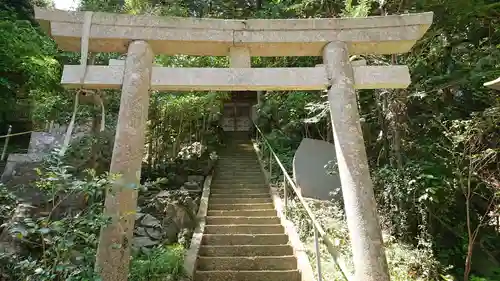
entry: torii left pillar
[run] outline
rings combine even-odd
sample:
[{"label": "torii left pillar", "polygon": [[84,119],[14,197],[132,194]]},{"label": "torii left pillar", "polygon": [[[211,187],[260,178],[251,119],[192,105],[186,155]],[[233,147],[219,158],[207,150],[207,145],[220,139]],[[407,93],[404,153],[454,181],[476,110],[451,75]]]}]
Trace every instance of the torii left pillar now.
[{"label": "torii left pillar", "polygon": [[130,256],[130,249],[133,233],[137,203],[137,190],[140,184],[141,166],[144,149],[145,134],[149,102],[149,92],[154,54],[148,43],[144,41],[134,41],[129,44],[124,73],[118,120],[110,169],[110,173],[117,176],[111,186],[107,189],[105,203],[104,215],[111,218],[111,224],[102,228],[100,238],[96,260],[96,268],[103,281],[127,281]]}]

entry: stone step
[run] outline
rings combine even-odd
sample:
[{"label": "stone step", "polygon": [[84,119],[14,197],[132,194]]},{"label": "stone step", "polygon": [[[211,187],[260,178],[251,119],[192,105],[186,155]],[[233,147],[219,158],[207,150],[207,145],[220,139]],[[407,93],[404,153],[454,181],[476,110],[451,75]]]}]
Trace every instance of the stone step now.
[{"label": "stone step", "polygon": [[[230,175],[234,175],[245,176],[245,177],[263,175],[262,170],[259,168],[252,168],[244,169],[244,167],[253,167],[258,164],[251,163],[247,163],[243,164],[233,164],[233,167],[230,166],[218,168],[214,169],[214,175],[219,177],[222,172],[224,176]],[[237,165],[243,168],[240,169],[236,169],[235,170],[234,165]]]},{"label": "stone step", "polygon": [[230,162],[232,161],[236,161],[241,162],[250,161],[254,163],[258,161],[258,157],[254,155],[249,155],[237,157],[233,156],[224,156],[219,155],[219,157],[217,160],[217,164]]},{"label": "stone step", "polygon": [[283,234],[204,234],[202,238],[202,245],[280,245],[288,243],[288,239],[287,235]]},{"label": "stone step", "polygon": [[195,281],[300,281],[301,275],[298,270],[277,270],[275,271],[196,271],[195,276]]},{"label": "stone step", "polygon": [[248,188],[233,187],[225,186],[211,186],[210,190],[210,194],[212,195],[219,194],[226,194],[245,195],[259,193],[265,193],[269,194],[269,188],[263,185],[260,185],[260,187],[253,187],[249,188],[249,186],[244,185]]},{"label": "stone step", "polygon": [[223,162],[217,163],[216,168],[215,166],[215,171],[228,171],[243,172],[247,170],[246,168],[248,168],[248,172],[249,171],[255,172],[262,171],[259,166],[259,162],[255,161],[226,161],[228,162]]},{"label": "stone step", "polygon": [[259,256],[284,256],[293,255],[293,248],[289,245],[248,245],[226,246],[215,246],[201,245],[198,253],[200,256],[215,257],[250,256],[250,257]]},{"label": "stone step", "polygon": [[210,194],[211,198],[248,198],[251,196],[257,196],[252,198],[270,197],[270,191],[268,187],[264,188],[210,188]]},{"label": "stone step", "polygon": [[247,204],[268,203],[272,203],[272,200],[269,194],[267,198],[253,198],[249,197],[245,198],[218,198],[210,197],[209,202],[209,204]]},{"label": "stone step", "polygon": [[236,171],[245,171],[245,168],[247,168],[251,171],[261,171],[258,160],[252,161],[241,161],[235,160],[229,161],[222,161],[216,164],[215,171],[227,171],[231,170]]},{"label": "stone step", "polygon": [[267,191],[268,192],[258,193],[247,193],[243,194],[225,193],[212,193],[210,194],[210,198],[215,199],[231,199],[231,198],[235,199],[246,198],[269,198],[271,194]]},{"label": "stone step", "polygon": [[256,177],[263,177],[264,175],[261,170],[242,171],[244,170],[238,171],[233,171],[229,171],[231,172],[226,171],[232,169],[228,167],[228,168],[221,170],[215,170],[215,171],[214,175],[216,180],[220,177],[235,177],[235,181],[237,184],[236,180],[241,178],[246,179]]},{"label": "stone step", "polygon": [[223,162],[217,164],[214,170],[214,171],[218,172],[219,171],[226,171],[243,172],[248,171],[257,172],[262,171],[257,161],[227,161],[227,163],[223,163]]},{"label": "stone step", "polygon": [[254,155],[250,156],[242,156],[238,157],[230,156],[226,157],[222,156],[219,157],[218,160],[217,164],[223,163],[236,162],[257,162],[258,160],[258,158]]},{"label": "stone step", "polygon": [[274,205],[271,203],[258,203],[256,204],[209,204],[208,206],[208,210],[259,210],[264,209],[262,210],[269,209],[274,209]]},{"label": "stone step", "polygon": [[247,183],[254,184],[265,184],[264,179],[265,179],[264,175],[260,174],[262,175],[255,175],[257,176],[252,175],[236,176],[215,176],[212,182],[222,182],[228,184],[243,184]]},{"label": "stone step", "polygon": [[213,181],[213,182],[222,181],[226,182],[239,183],[254,182],[258,179],[258,183],[265,183],[265,179],[264,175],[260,174],[258,175],[216,175],[214,180]]},{"label": "stone step", "polygon": [[[214,171],[214,178],[216,179],[219,177],[230,177],[228,176],[235,177],[240,177],[244,178],[255,177],[264,177],[264,175],[261,170],[254,170],[252,169],[247,171],[243,170],[235,171],[227,171],[231,169],[232,168],[225,168],[220,170],[216,169]],[[239,183],[237,182],[235,181],[235,183]]]},{"label": "stone step", "polygon": [[246,158],[251,157],[256,158],[257,156],[253,147],[247,147],[249,148],[241,147],[237,147],[235,148],[227,149],[220,152],[219,156],[221,157],[232,158]]},{"label": "stone step", "polygon": [[268,186],[267,184],[259,183],[251,183],[237,182],[236,181],[232,182],[219,184],[213,183],[210,185],[215,188],[221,187],[228,188],[247,188],[245,189],[252,188],[268,188]]},{"label": "stone step", "polygon": [[265,185],[266,183],[265,179],[263,177],[261,178],[249,178],[238,180],[240,179],[234,178],[227,178],[221,179],[216,178],[211,182],[215,185],[224,185],[238,183],[242,185],[249,184],[256,184]]},{"label": "stone step", "polygon": [[244,177],[259,176],[263,176],[263,172],[259,169],[255,169],[243,170],[236,171],[229,168],[226,169],[215,169],[215,173],[213,174],[217,177],[224,176],[240,176]]},{"label": "stone step", "polygon": [[276,216],[251,217],[239,216],[226,217],[222,216],[207,216],[206,219],[206,224],[209,225],[250,225],[257,224],[255,225],[264,224],[279,224],[281,223],[280,219]]},{"label": "stone step", "polygon": [[240,178],[249,177],[262,177],[264,176],[262,172],[260,171],[237,171],[239,172],[231,171],[215,171],[214,176],[218,178],[223,177],[223,178],[228,177],[234,177]]},{"label": "stone step", "polygon": [[254,170],[256,171],[233,171],[229,172],[221,170],[222,171],[215,170],[214,175],[214,179],[221,178],[226,178],[231,177],[229,178],[235,179],[234,183],[238,183],[236,179],[244,178],[243,179],[247,178],[260,177],[264,178],[264,174],[260,171]]},{"label": "stone step", "polygon": [[257,256],[253,257],[198,257],[197,269],[202,271],[225,270],[290,270],[297,269],[297,259],[293,256]]},{"label": "stone step", "polygon": [[248,169],[248,170],[253,171],[261,171],[261,169],[258,161],[257,160],[255,161],[222,161],[217,163],[215,167],[215,171],[219,171],[222,170],[226,171],[230,170],[237,171],[244,171]]},{"label": "stone step", "polygon": [[251,147],[245,148],[247,147],[242,147],[240,148],[233,148],[225,150],[220,152],[219,156],[219,160],[221,158],[225,159],[238,158],[255,158],[257,157],[254,149]]},{"label": "stone step", "polygon": [[215,174],[223,172],[228,173],[258,173],[262,173],[262,169],[260,167],[258,163],[240,163],[236,166],[235,163],[229,163],[225,165],[218,165],[214,168]]},{"label": "stone step", "polygon": [[284,233],[284,227],[280,224],[274,224],[260,225],[253,224],[249,225],[206,225],[204,231],[205,234],[280,234]]},{"label": "stone step", "polygon": [[220,176],[215,178],[212,182],[214,185],[231,184],[256,184],[265,185],[266,183],[265,177],[262,175],[258,175],[260,176],[244,176],[246,177],[240,176]]},{"label": "stone step", "polygon": [[[231,159],[233,160],[217,160],[217,164],[215,165],[215,169],[216,171],[222,169],[230,169],[236,171],[245,171],[245,168],[247,168],[251,171],[257,171],[261,170],[260,167],[259,162],[257,159],[253,160],[235,160]],[[248,166],[240,166],[244,164]]]},{"label": "stone step", "polygon": [[229,217],[236,216],[253,217],[272,216],[276,216],[277,214],[275,210],[273,209],[267,209],[265,210],[208,210],[207,213],[208,216],[225,216]]},{"label": "stone step", "polygon": [[[215,166],[216,169],[224,168],[228,168],[236,170],[242,170],[247,167],[251,169],[252,170],[259,170],[260,168],[259,161],[256,159],[251,160],[251,159],[247,160],[239,159],[241,160],[236,159],[232,159],[220,160],[221,159],[217,160],[217,164]],[[244,164],[249,164],[253,166],[240,166]]]}]

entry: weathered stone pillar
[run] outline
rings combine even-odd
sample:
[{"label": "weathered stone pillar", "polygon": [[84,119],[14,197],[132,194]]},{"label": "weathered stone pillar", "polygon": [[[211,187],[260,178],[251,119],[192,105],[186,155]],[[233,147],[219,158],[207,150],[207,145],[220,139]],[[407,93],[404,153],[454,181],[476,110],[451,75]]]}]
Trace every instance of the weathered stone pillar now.
[{"label": "weathered stone pillar", "polygon": [[363,137],[361,129],[356,95],[354,87],[353,69],[349,61],[347,46],[344,42],[331,42],[325,46],[323,53],[324,63],[332,86],[328,92],[335,146],[348,226],[352,247],[355,270],[355,280],[364,281],[389,281],[388,269],[376,207],[372,181],[371,181]]},{"label": "weathered stone pillar", "polygon": [[111,163],[110,172],[119,176],[108,191],[106,195],[104,215],[111,217],[112,223],[101,230],[96,263],[96,269],[104,281],[127,281],[130,253],[130,246],[132,241],[137,201],[137,190],[140,180],[141,165],[144,149],[146,123],[148,115],[149,91],[154,55],[148,43],[141,41],[135,41],[129,44],[125,67],[118,120]]}]

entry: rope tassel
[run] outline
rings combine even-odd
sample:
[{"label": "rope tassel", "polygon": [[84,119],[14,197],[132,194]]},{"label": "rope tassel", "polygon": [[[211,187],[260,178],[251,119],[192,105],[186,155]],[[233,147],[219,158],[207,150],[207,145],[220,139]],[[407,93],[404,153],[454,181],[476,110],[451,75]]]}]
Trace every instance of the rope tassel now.
[{"label": "rope tassel", "polygon": [[68,147],[70,142],[73,129],[75,123],[76,115],[78,107],[79,98],[79,94],[78,92],[75,96],[74,109],[72,115],[71,120],[67,129],[64,140],[63,145],[59,153],[60,156],[64,155]]},{"label": "rope tassel", "polygon": [[[84,19],[82,32],[81,45],[81,58],[80,62],[81,66],[82,74],[80,78],[80,83],[83,90],[85,76],[87,71],[88,48],[89,44],[89,39],[91,27],[93,12],[87,11],[84,15]],[[75,96],[75,101],[74,108],[71,120],[66,132],[64,140],[63,145],[59,153],[60,156],[64,155],[69,145],[76,117],[76,113],[78,108],[78,98],[80,91]]]},{"label": "rope tassel", "polygon": [[95,98],[98,100],[101,107],[101,121],[100,132],[103,132],[105,129],[105,109],[104,104],[102,98],[98,95],[96,93]]}]

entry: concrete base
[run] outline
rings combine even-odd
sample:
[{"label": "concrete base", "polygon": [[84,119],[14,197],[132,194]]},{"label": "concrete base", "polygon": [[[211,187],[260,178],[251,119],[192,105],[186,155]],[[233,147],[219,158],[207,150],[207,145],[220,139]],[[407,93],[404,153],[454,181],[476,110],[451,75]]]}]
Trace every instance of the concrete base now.
[{"label": "concrete base", "polygon": [[15,171],[17,167],[24,164],[41,162],[42,161],[45,154],[36,154],[32,153],[34,154],[10,154],[7,160],[7,162],[5,168],[1,177],[1,182],[5,182],[9,180],[15,175]]},{"label": "concrete base", "polygon": [[196,219],[198,224],[193,233],[190,246],[185,256],[184,265],[184,269],[189,278],[193,279],[196,269],[198,255],[202,240],[205,227],[208,207],[208,202],[210,194],[210,187],[213,175],[213,172],[212,175],[207,176],[204,182],[203,189],[202,197],[201,197],[198,211]]}]

